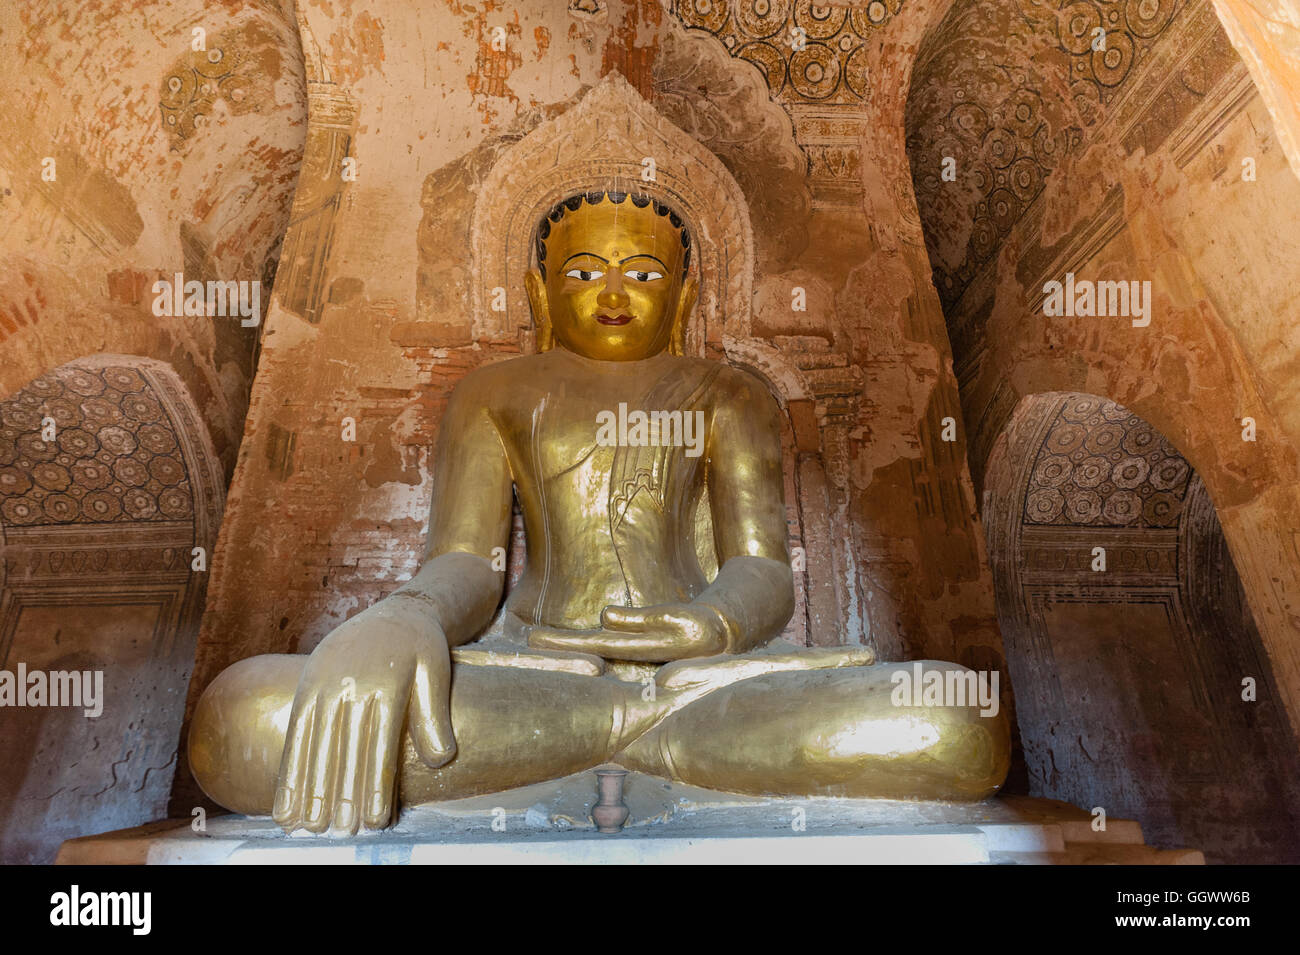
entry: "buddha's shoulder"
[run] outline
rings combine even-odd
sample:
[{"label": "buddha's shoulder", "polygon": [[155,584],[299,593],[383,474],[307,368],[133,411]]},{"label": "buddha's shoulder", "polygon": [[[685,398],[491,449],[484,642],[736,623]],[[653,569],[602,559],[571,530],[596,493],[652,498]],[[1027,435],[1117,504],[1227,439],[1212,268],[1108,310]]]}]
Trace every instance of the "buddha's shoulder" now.
[{"label": "buddha's shoulder", "polygon": [[692,381],[707,383],[713,388],[722,392],[743,391],[753,388],[765,389],[763,382],[748,370],[723,361],[689,356],[677,356],[673,360],[670,373]]},{"label": "buddha's shoulder", "polygon": [[769,400],[774,397],[765,382],[750,370],[727,363],[694,359],[705,362],[717,369],[712,391],[722,400],[730,399],[748,402],[756,399]]},{"label": "buddha's shoulder", "polygon": [[[466,374],[456,386],[456,393],[477,403],[493,404],[492,398],[509,395],[517,398],[533,389],[552,390],[557,376],[562,378],[573,374],[573,368],[551,352],[509,358],[482,365]],[[689,386],[706,385],[711,396],[725,402],[729,396],[742,400],[770,393],[763,381],[746,369],[711,359],[686,356],[675,356],[665,372],[665,379],[674,380]]]},{"label": "buddha's shoulder", "polygon": [[517,387],[536,373],[540,355],[525,355],[491,361],[469,371],[455,386],[455,393],[463,397],[473,396],[482,400],[494,394],[500,394],[502,389],[509,384]]},{"label": "buddha's shoulder", "polygon": [[747,369],[717,360],[687,356],[676,356],[660,384],[672,383],[675,388],[693,390],[703,386],[703,392],[696,391],[703,401],[719,409],[731,406],[751,407],[756,402],[761,403],[773,400],[766,383]]}]

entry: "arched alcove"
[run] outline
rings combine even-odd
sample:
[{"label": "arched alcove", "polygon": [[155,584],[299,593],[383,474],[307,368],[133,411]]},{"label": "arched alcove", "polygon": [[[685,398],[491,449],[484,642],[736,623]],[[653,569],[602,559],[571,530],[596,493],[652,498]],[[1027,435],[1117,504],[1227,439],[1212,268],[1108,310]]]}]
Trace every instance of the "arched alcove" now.
[{"label": "arched alcove", "polygon": [[[568,110],[503,148],[486,174],[473,210],[471,231],[474,333],[481,343],[518,338],[524,352],[534,349],[533,323],[522,279],[537,263],[534,249],[538,225],[557,202],[583,191],[642,191],[665,201],[684,218],[692,237],[693,275],[700,283],[699,300],[689,323],[685,344],[688,354],[720,359],[751,372],[767,386],[780,408],[788,539],[795,566],[795,613],[783,636],[799,645],[862,642],[861,628],[848,624],[848,603],[841,584],[847,563],[845,541],[832,528],[832,493],[820,454],[822,437],[808,370],[798,365],[798,350],[782,351],[793,339],[778,337],[776,345],[751,335],[756,245],[746,195],[719,156],[670,120],[617,73],[609,73]],[[509,588],[522,571],[526,540],[517,504],[511,534]],[[813,375],[826,364],[839,365],[819,340]]]},{"label": "arched alcove", "polygon": [[96,694],[97,715],[87,715],[85,706],[9,706],[1,711],[0,760],[7,768],[0,786],[0,861],[50,862],[63,839],[149,822],[165,815],[207,578],[205,569],[220,522],[223,492],[221,468],[197,408],[175,372],[165,363],[140,357],[102,354],[80,359],[46,372],[0,402],[0,527],[5,572],[0,593],[0,666],[14,675],[66,673],[91,674],[81,688]]},{"label": "arched alcove", "polygon": [[[1043,4],[954,0],[919,45],[905,112],[908,158],[933,277],[952,348],[973,483],[986,501],[1010,493],[996,471],[1025,463],[1004,440],[1024,419],[1025,402],[1045,393],[1092,393],[1118,401],[1167,438],[1196,473],[1181,493],[1178,525],[1136,533],[1132,524],[1090,528],[1134,560],[1155,560],[1143,583],[1166,589],[1146,596],[1127,623],[1138,632],[1220,633],[1208,645],[1264,647],[1233,663],[1235,689],[1258,668],[1261,706],[1212,710],[1202,690],[1187,725],[1231,737],[1235,719],[1281,713],[1289,722],[1290,751],[1279,756],[1274,733],[1254,732],[1223,760],[1217,742],[1199,746],[1198,763],[1177,769],[1150,761],[1160,743],[1130,754],[1134,803],[1169,806],[1156,834],[1178,831],[1185,792],[1158,792],[1160,779],[1175,778],[1214,790],[1229,765],[1238,767],[1234,789],[1210,798],[1232,822],[1189,842],[1223,858],[1275,840],[1258,827],[1295,825],[1267,801],[1291,799],[1277,789],[1276,766],[1294,774],[1294,738],[1300,731],[1300,619],[1293,610],[1300,587],[1300,553],[1292,516],[1300,505],[1295,402],[1295,221],[1300,185],[1288,161],[1286,134],[1249,44],[1232,25],[1232,0]],[[1048,591],[1093,578],[1035,538],[1061,532],[1032,523],[1022,537],[1019,523],[985,512],[1002,621],[1015,639],[1053,622],[1034,617],[1022,600],[1006,605],[1009,569],[1024,554],[1049,553],[1059,565],[1034,571]],[[1146,315],[1044,307],[1054,281],[1089,290],[1126,282],[1147,296]],[[1024,486],[1015,506],[1067,507],[1050,486]],[[1076,487],[1073,501],[1085,509],[1109,504],[1111,520],[1134,501],[1125,494],[1095,501]],[[1096,774],[1075,733],[1076,756],[1058,764],[1057,776]],[[1218,686],[1197,664],[1187,663],[1188,686]],[[1139,733],[1147,711],[1118,709]],[[1052,611],[1059,626],[1070,612],[1058,601]],[[1098,610],[1099,634],[1115,621]],[[1161,497],[1139,501],[1142,507],[1170,504]],[[1018,707],[1024,692],[1013,671]],[[1156,531],[1169,539],[1149,547]],[[1237,604],[1238,583],[1249,603]]]},{"label": "arched alcove", "polygon": [[[749,332],[753,277],[753,236],[743,191],[718,158],[648,104],[619,73],[609,74],[571,109],[535,129],[502,152],[482,186],[474,210],[470,245],[475,252],[473,296],[474,327],[477,338],[509,338],[532,325],[522,279],[534,262],[535,231],[540,220],[560,201],[579,192],[615,187],[627,192],[643,190],[670,203],[691,225],[700,284],[698,318],[687,332],[687,349],[701,355],[705,341],[720,342],[723,333],[744,336]],[[491,306],[499,288],[505,290],[503,307]]]},{"label": "arched alcove", "polygon": [[1080,393],[1040,393],[1021,400],[993,447],[986,475],[982,514],[1031,793],[1139,820],[1152,845],[1201,847],[1212,862],[1294,860],[1300,841],[1295,746],[1272,673],[1205,485],[1176,447],[1139,416],[1112,401]]}]

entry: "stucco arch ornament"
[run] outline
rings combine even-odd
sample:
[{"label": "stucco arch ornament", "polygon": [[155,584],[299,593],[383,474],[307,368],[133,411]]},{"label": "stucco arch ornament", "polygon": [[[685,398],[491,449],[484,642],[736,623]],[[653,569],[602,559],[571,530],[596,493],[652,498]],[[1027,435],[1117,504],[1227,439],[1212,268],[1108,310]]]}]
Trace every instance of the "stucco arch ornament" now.
[{"label": "stucco arch ornament", "polygon": [[[471,238],[475,281],[472,297],[474,339],[510,340],[531,334],[533,325],[524,285],[524,274],[534,266],[534,234],[538,223],[560,200],[580,192],[610,189],[648,194],[668,204],[684,217],[693,238],[692,266],[700,280],[699,301],[685,340],[686,354],[703,355],[706,340],[720,345],[724,339],[749,337],[754,255],[752,231],[743,192],[720,160],[700,143],[664,118],[619,74],[611,72],[565,113],[539,126],[502,153],[480,189],[473,216]],[[505,288],[505,311],[492,310],[496,288]]]}]

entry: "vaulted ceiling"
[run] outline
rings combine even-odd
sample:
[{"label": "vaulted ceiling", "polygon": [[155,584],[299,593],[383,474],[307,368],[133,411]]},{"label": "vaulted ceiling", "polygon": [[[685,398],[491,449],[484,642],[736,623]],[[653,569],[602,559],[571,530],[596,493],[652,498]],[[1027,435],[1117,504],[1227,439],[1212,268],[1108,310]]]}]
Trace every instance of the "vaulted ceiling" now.
[{"label": "vaulted ceiling", "polygon": [[948,313],[1042,193],[1054,170],[1107,136],[1129,152],[1144,146],[1149,154],[1174,129],[1188,102],[1203,95],[1225,63],[1236,59],[1209,0],[957,0],[943,21],[927,36],[918,53],[906,115],[907,140],[915,190],[939,295]]}]

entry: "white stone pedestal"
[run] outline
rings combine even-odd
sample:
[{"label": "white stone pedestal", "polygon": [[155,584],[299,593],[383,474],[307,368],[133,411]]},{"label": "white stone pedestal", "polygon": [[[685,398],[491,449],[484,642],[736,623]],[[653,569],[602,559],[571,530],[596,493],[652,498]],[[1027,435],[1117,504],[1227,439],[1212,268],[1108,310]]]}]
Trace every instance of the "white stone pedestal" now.
[{"label": "white stone pedestal", "polygon": [[1093,831],[1090,815],[1075,807],[1049,800],[1001,797],[975,804],[817,798],[789,799],[746,797],[697,789],[634,773],[627,777],[624,800],[631,812],[627,826],[617,834],[598,834],[589,816],[596,789],[594,772],[584,772],[555,782],[408,810],[393,829],[349,839],[283,833],[270,819],[235,816],[212,817],[198,833],[190,820],[176,820],[65,841],[57,858],[58,864],[470,864],[645,863],[1092,864],[1204,864],[1200,851],[1147,848],[1137,822],[1110,819],[1104,832]]}]

